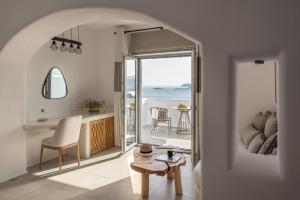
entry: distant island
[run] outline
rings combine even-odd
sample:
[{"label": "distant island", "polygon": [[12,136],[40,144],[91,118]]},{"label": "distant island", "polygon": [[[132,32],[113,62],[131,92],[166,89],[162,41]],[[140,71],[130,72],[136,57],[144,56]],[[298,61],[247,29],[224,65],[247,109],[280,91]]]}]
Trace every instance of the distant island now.
[{"label": "distant island", "polygon": [[190,89],[191,88],[191,84],[190,83],[187,83],[183,84],[179,87],[175,88],[176,90],[179,89]]},{"label": "distant island", "polygon": [[[142,98],[153,99],[167,99],[186,100],[190,100],[191,98],[191,89],[189,89],[187,88],[191,86],[185,85],[183,85],[183,88],[181,84],[179,85],[175,85],[171,86],[165,85],[144,85],[142,86],[142,90],[141,92]],[[180,88],[181,89],[176,89],[176,88]],[[134,96],[133,94],[130,96]]]}]

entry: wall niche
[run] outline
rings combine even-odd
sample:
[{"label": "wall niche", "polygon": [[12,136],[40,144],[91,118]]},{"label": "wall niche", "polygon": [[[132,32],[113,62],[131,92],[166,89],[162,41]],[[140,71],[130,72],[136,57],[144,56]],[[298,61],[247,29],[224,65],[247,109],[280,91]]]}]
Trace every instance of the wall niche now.
[{"label": "wall niche", "polygon": [[238,135],[240,146],[250,153],[264,155],[277,155],[278,132],[277,103],[277,70],[278,62],[270,60],[256,60],[248,62],[241,62],[237,63],[236,73],[237,77],[237,99],[238,131],[239,135]]}]

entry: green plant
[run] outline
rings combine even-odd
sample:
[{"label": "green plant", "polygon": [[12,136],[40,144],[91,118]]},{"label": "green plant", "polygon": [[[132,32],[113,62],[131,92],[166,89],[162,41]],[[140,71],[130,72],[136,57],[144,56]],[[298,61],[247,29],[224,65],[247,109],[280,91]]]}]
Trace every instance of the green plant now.
[{"label": "green plant", "polygon": [[96,100],[90,97],[88,98],[84,100],[82,100],[84,101],[80,103],[80,108],[83,109],[99,109],[99,110],[105,106],[105,102],[104,100],[102,101]]}]

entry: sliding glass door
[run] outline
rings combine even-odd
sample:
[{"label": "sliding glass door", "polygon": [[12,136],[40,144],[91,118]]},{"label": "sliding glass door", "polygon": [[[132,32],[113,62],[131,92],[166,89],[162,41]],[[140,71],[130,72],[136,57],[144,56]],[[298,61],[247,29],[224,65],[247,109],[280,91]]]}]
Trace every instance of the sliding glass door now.
[{"label": "sliding glass door", "polygon": [[125,152],[134,146],[137,142],[137,125],[136,121],[137,117],[137,66],[137,59],[130,57],[125,57],[124,74],[124,119],[124,134],[125,132],[123,139],[123,152]]}]

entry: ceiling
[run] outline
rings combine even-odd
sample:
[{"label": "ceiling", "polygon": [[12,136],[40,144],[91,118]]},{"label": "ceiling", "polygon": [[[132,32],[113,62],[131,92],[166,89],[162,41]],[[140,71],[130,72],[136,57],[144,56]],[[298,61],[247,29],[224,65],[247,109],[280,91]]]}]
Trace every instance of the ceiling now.
[{"label": "ceiling", "polygon": [[110,19],[107,19],[99,20],[86,24],[82,25],[88,28],[90,28],[94,30],[99,31],[109,28],[120,26],[125,26],[129,29],[128,30],[140,29],[158,26],[159,25],[152,24],[148,24],[144,22],[138,20],[130,19],[119,19],[114,18]]}]

